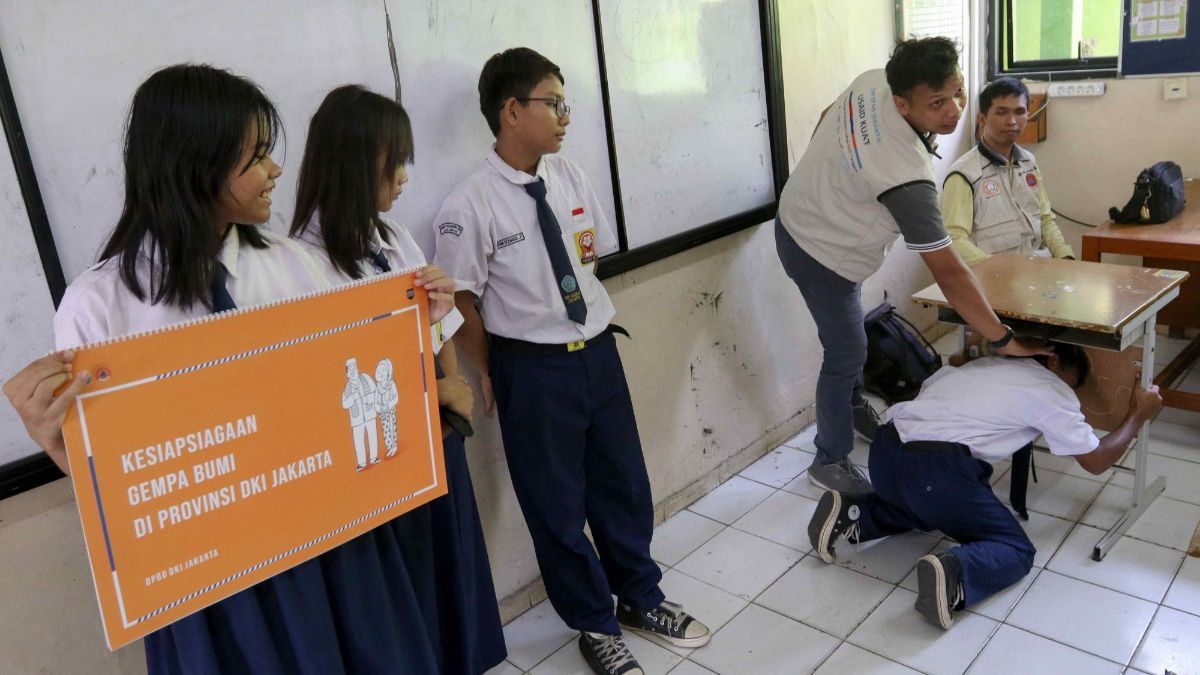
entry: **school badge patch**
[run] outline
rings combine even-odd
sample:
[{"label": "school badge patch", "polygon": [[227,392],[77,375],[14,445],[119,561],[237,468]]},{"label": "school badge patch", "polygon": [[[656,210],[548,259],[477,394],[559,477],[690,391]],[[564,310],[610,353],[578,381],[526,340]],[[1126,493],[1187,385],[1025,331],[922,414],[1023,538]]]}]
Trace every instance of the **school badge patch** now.
[{"label": "school badge patch", "polygon": [[1038,185],[1038,180],[1036,174],[1032,172],[1026,174],[1025,178],[1027,184],[1030,189],[1036,189]]},{"label": "school badge patch", "polygon": [[596,260],[594,227],[575,234],[575,242],[578,256],[580,263],[584,265],[592,263]]},{"label": "school badge patch", "polygon": [[993,179],[989,179],[983,182],[982,189],[984,194],[989,197],[996,195],[999,191],[998,183]]}]

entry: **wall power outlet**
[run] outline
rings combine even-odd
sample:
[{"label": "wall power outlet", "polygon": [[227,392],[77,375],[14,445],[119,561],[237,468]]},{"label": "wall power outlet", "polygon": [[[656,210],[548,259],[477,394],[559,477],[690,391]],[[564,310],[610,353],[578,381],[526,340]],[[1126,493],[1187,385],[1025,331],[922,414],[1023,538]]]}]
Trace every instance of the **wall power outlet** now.
[{"label": "wall power outlet", "polygon": [[1047,91],[1050,97],[1066,97],[1099,96],[1105,93],[1105,82],[1064,82],[1050,84]]}]

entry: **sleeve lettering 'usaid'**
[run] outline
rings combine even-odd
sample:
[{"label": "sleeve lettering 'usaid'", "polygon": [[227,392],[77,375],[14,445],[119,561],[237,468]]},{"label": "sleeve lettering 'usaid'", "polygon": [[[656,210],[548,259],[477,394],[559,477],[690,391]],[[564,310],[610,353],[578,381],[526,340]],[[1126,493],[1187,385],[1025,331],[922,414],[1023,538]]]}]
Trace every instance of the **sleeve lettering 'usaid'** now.
[{"label": "sleeve lettering 'usaid'", "polygon": [[[860,282],[876,271],[901,230],[892,214],[880,201],[880,197],[905,186],[935,185],[930,148],[897,111],[883,69],[862,73],[835,101],[824,116],[783,193],[779,211],[781,223],[804,250],[823,265],[851,281]],[[933,241],[908,242],[925,250],[930,245],[943,243],[944,232]]]}]

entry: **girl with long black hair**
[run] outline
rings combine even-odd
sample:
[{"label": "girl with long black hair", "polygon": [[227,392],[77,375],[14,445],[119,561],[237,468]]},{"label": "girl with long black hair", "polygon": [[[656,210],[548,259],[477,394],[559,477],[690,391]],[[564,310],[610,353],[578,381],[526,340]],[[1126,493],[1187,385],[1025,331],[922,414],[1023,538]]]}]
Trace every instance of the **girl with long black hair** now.
[{"label": "girl with long black hair", "polygon": [[[331,279],[343,283],[377,274],[409,268],[422,268],[432,275],[442,275],[439,269],[427,267],[425,258],[406,228],[380,215],[391,208],[407,179],[406,165],[412,162],[414,145],[410,118],[399,103],[357,85],[345,85],[328,93],[311,120],[299,176],[296,209],[290,233],[324,264],[324,271]],[[401,517],[408,527],[420,527],[426,521],[433,537],[414,541],[408,557],[412,577],[438,589],[425,613],[441,619],[430,623],[431,640],[439,645],[444,672],[481,673],[501,662],[506,654],[490,568],[467,461],[463,436],[446,426],[443,442],[449,494]],[[445,342],[436,360],[444,374],[438,381],[439,404],[470,418],[474,395],[459,373],[452,342]]]},{"label": "girl with long black hair", "polygon": [[[320,290],[331,285],[316,261],[297,243],[258,227],[270,218],[271,192],[281,171],[269,155],[281,124],[274,106],[252,81],[206,65],[175,65],[156,72],[136,90],[128,120],[124,155],[126,183],[124,210],[97,263],[69,285],[55,318],[55,340],[63,348],[157,328],[237,306],[248,306]],[[400,525],[402,517],[151,634],[144,639],[149,673],[314,673],[434,673],[442,670],[440,652],[430,639],[421,595],[430,592],[425,583],[411,579],[405,556],[416,533]],[[5,384],[5,393],[17,409],[31,436],[67,471],[61,427],[66,410],[88,375],[82,372],[57,398],[52,392],[72,377],[70,351],[35,361]],[[417,281],[428,288],[434,313],[451,307],[452,280],[427,276]]]}]

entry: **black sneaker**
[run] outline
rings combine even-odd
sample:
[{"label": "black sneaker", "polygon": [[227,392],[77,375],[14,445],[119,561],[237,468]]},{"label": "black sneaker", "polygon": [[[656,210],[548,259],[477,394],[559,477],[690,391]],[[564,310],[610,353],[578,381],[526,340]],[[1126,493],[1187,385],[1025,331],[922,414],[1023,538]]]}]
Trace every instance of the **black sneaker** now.
[{"label": "black sneaker", "polygon": [[808,526],[808,532],[811,545],[825,563],[835,563],[834,543],[844,535],[852,543],[857,543],[859,532],[858,519],[862,513],[855,497],[831,490],[824,493],[820,499]]},{"label": "black sneaker", "polygon": [[918,595],[914,608],[930,623],[943,629],[948,629],[953,623],[952,611],[960,608],[963,599],[961,562],[948,550],[924,556],[918,560],[917,570]]},{"label": "black sneaker", "polygon": [[637,661],[624,642],[621,635],[611,635],[599,633],[582,632],[578,643],[581,653],[592,671],[598,675],[645,675]]},{"label": "black sneaker", "polygon": [[873,441],[880,424],[880,417],[867,400],[863,399],[859,404],[853,406],[853,427],[856,434],[868,443]]},{"label": "black sneaker", "polygon": [[681,605],[664,600],[658,607],[644,611],[635,610],[621,603],[617,605],[616,617],[622,626],[636,632],[645,634],[682,648],[696,648],[706,645],[712,636],[708,627],[683,611]]}]

